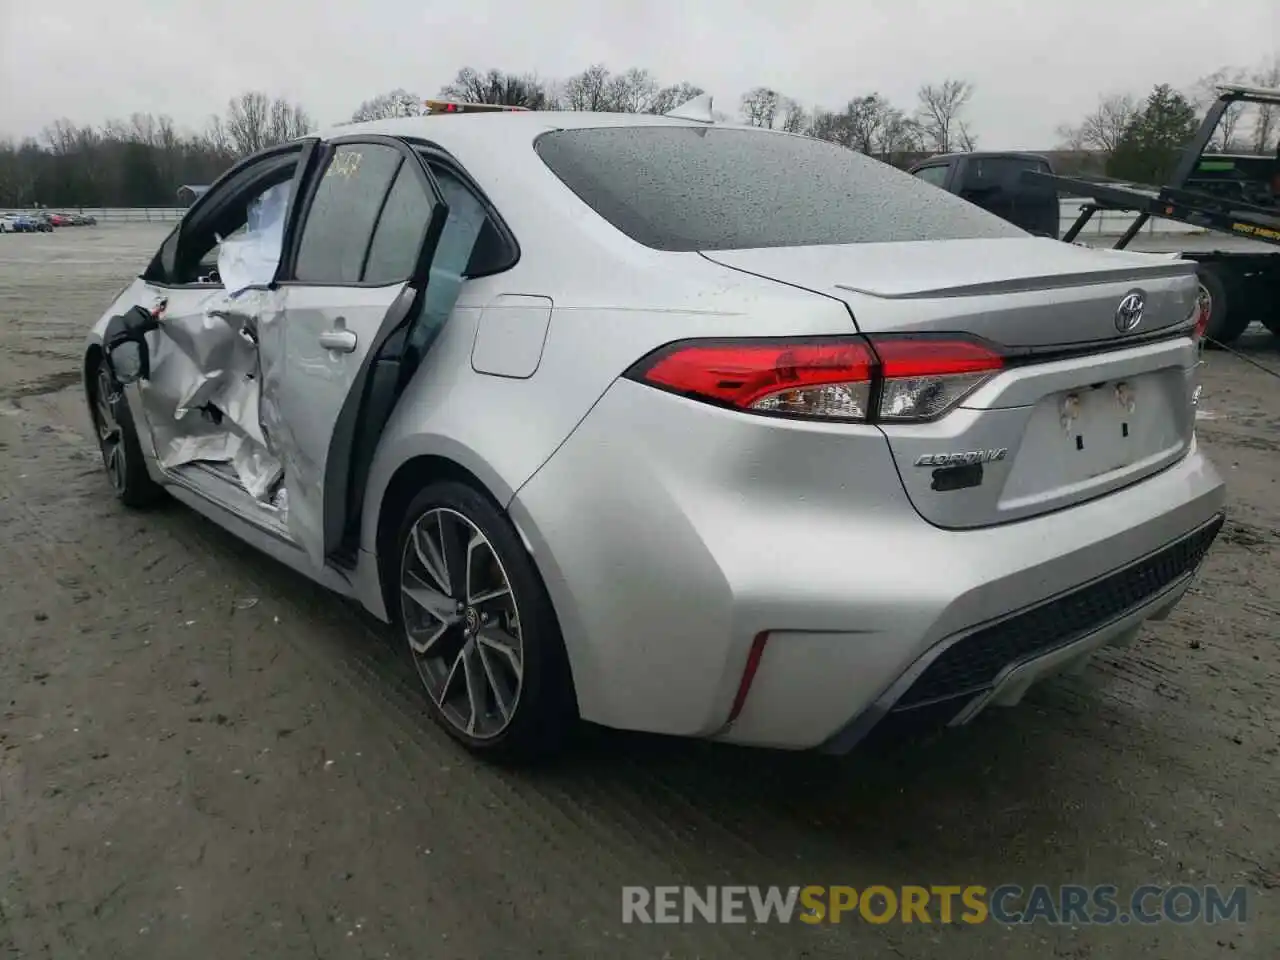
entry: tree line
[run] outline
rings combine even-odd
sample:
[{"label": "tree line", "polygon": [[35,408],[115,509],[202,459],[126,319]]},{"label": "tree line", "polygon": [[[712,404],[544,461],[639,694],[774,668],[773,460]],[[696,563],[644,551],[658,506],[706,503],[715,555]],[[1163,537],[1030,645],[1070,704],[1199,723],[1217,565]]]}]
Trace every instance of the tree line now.
[{"label": "tree line", "polygon": [[[179,185],[208,183],[240,157],[315,130],[315,121],[303,106],[254,90],[235,97],[198,132],[179,130],[170,117],[141,114],[96,126],[57,120],[37,138],[0,142],[0,207],[172,206]],[[965,79],[948,78],[920,86],[914,102],[902,107],[875,90],[851,97],[838,106],[807,105],[773,87],[759,86],[742,95],[734,113],[718,113],[721,119],[818,137],[899,166],[929,154],[976,150],[979,139],[968,116],[976,87]],[[1145,182],[1163,180],[1222,82],[1249,82],[1259,86],[1280,87],[1279,59],[1251,69],[1224,67],[1184,91],[1160,84],[1142,100],[1129,91],[1101,96],[1095,110],[1075,124],[1059,127],[1059,166],[1072,172],[1086,172]],[[689,80],[665,85],[647,69],[636,67],[618,71],[596,64],[560,82],[526,74],[463,67],[438,97],[545,110],[664,113],[704,91]],[[1271,152],[1280,133],[1280,108],[1266,105],[1228,110],[1215,146],[1223,151]],[[366,100],[355,109],[348,122],[417,115],[424,111],[424,100],[418,93],[398,88]]]},{"label": "tree line", "polygon": [[[1194,136],[1205,113],[1217,98],[1220,84],[1238,84],[1280,90],[1280,56],[1250,68],[1224,67],[1199,79],[1188,91],[1179,91],[1166,84],[1157,85],[1143,100],[1126,91],[1100,95],[1097,106],[1077,124],[1059,126],[1060,148],[1068,153],[1068,161],[1084,172],[1101,173],[1117,179],[1160,184],[1172,174],[1184,145]],[[1226,109],[1207,150],[1211,152],[1274,155],[1280,140],[1280,105],[1237,103]]]}]

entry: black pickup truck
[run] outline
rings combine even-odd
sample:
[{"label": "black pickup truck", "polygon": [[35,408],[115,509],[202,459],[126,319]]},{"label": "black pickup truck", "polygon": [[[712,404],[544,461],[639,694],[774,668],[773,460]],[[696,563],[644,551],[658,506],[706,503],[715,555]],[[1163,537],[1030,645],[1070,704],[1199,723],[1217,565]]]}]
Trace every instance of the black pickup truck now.
[{"label": "black pickup truck", "polygon": [[1051,175],[1055,172],[1046,157],[1029,153],[993,152],[971,152],[935,156],[911,166],[909,172],[932,184],[955,194],[1009,221],[1031,233],[1058,239],[1060,224],[1058,191],[1050,186],[1035,186],[1022,181],[1023,171],[1034,171]]}]

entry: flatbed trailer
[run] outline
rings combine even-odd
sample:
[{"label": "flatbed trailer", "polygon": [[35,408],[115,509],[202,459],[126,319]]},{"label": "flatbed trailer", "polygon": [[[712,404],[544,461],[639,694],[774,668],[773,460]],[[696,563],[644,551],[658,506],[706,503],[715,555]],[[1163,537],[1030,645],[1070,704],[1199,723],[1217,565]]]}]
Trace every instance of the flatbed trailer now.
[{"label": "flatbed trailer", "polygon": [[[1262,184],[1196,176],[1204,168],[1222,166],[1214,160],[1205,161],[1205,152],[1225,112],[1236,104],[1245,102],[1280,105],[1280,90],[1230,85],[1219,88],[1220,97],[1209,110],[1193,140],[1186,147],[1169,185],[1161,187],[1098,182],[1029,170],[1021,178],[1032,185],[1053,187],[1060,195],[1079,196],[1083,201],[1079,215],[1061,240],[1073,243],[1096,212],[1110,210],[1136,213],[1134,221],[1113,246],[1117,249],[1125,249],[1153,216],[1274,246],[1275,251],[1187,250],[1179,255],[1199,264],[1201,296],[1210,314],[1205,336],[1224,344],[1238,337],[1254,318],[1261,321],[1274,333],[1280,336],[1280,150],[1271,166],[1270,180]],[[1248,158],[1265,164],[1269,158]]]}]

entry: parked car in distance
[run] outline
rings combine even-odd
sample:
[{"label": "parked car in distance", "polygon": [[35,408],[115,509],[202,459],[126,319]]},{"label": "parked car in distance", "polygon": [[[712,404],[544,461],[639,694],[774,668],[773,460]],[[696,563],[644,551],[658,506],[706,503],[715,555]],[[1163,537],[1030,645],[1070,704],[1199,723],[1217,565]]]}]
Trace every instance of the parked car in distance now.
[{"label": "parked car in distance", "polygon": [[479,755],[528,758],[556,747],[578,717],[606,726],[780,748],[846,751],[872,731],[919,722],[962,724],[989,706],[1015,704],[1034,681],[1085,662],[1102,645],[1131,643],[1145,620],[1164,618],[1186,592],[1223,522],[1224,485],[1194,437],[1200,311],[1194,265],[1141,254],[1093,250],[1039,237],[876,160],[818,139],[714,122],[708,96],[666,115],[468,111],[346,125],[247,157],[196,200],[141,273],[94,324],[83,349],[84,390],[113,492],[127,506],[145,507],[166,491],[253,545],[396,625],[437,721]]},{"label": "parked car in distance", "polygon": [[12,233],[23,232],[19,218],[13,215],[5,214],[0,214],[0,233]]},{"label": "parked car in distance", "polygon": [[51,229],[40,220],[28,214],[13,214],[8,218],[13,227],[13,232],[25,233],[36,232],[44,232]]}]

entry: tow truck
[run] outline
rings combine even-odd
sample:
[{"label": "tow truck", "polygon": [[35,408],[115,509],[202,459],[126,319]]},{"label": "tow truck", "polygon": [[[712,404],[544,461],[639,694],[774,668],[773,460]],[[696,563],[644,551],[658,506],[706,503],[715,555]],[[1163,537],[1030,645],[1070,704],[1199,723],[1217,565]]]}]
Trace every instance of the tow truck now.
[{"label": "tow truck", "polygon": [[[1056,193],[1085,198],[1077,218],[1061,239],[1073,243],[1097,211],[1111,210],[1137,213],[1133,222],[1114,244],[1115,249],[1125,249],[1152,216],[1178,222],[1253,242],[1246,249],[1184,250],[1175,254],[1198,264],[1201,306],[1208,318],[1203,332],[1208,339],[1226,344],[1238,338],[1255,318],[1280,337],[1280,146],[1273,157],[1206,153],[1225,113],[1237,104],[1252,103],[1280,107],[1280,90],[1232,84],[1217,87],[1219,95],[1185,149],[1168,185],[1158,187],[1138,184],[1103,183],[1030,169],[1021,173],[1022,182],[1030,190],[1054,189]],[[1267,251],[1262,244],[1278,248]]]}]

